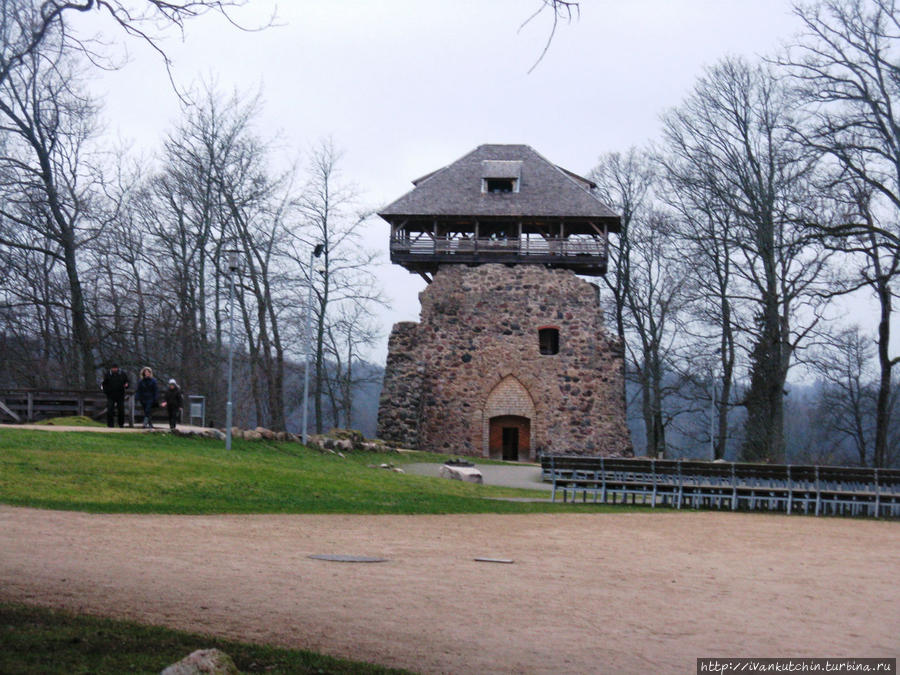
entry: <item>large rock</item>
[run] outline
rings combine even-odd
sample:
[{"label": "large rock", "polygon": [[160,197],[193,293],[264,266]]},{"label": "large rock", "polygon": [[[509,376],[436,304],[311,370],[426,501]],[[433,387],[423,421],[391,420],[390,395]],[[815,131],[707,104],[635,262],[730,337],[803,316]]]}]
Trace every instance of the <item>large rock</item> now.
[{"label": "large rock", "polygon": [[260,435],[260,437],[266,440],[275,440],[276,436],[275,432],[267,428],[258,425],[254,431]]},{"label": "large rock", "polygon": [[180,661],[169,666],[162,671],[159,675],[239,675],[239,671],[230,657],[225,653],[217,649],[196,650]]},{"label": "large rock", "polygon": [[480,471],[474,467],[445,465],[441,465],[440,473],[440,477],[479,484],[483,484],[483,477]]},{"label": "large rock", "polygon": [[243,432],[242,436],[244,440],[248,440],[253,441],[260,440],[263,438],[262,434],[258,431],[254,430],[247,430]]}]

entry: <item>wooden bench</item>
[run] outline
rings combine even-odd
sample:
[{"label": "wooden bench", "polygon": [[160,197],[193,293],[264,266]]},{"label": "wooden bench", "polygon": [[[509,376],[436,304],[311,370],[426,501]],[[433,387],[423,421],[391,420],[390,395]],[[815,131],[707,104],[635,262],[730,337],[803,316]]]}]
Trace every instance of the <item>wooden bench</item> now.
[{"label": "wooden bench", "polygon": [[892,517],[900,516],[900,470],[804,465],[780,465],[639,458],[631,459],[554,455],[540,457],[544,481],[552,482],[552,501],[561,493],[563,502],[576,501],[580,492],[582,502],[623,503],[670,506],[676,508],[705,508],[811,514]]}]

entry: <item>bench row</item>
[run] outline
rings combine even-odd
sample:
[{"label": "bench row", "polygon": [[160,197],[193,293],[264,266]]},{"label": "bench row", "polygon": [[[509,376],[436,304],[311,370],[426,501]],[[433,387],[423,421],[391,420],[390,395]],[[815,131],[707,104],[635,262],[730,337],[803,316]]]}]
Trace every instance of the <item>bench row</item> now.
[{"label": "bench row", "polygon": [[896,517],[900,514],[900,470],[804,465],[769,465],[742,463],[643,459],[613,459],[547,455],[541,458],[544,480],[553,483],[553,501],[560,492],[564,501],[576,499],[579,491],[584,502],[591,496],[594,502],[613,503],[638,503],[671,506],[675,508],[698,507],[741,509],[843,515],[862,515]]}]

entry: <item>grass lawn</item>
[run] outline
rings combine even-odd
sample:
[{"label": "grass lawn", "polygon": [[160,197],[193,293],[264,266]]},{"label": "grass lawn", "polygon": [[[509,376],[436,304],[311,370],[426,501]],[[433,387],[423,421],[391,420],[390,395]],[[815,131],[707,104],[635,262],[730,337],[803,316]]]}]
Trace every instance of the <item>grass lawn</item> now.
[{"label": "grass lawn", "polygon": [[106,425],[86,416],[63,416],[46,419],[36,422],[37,425],[62,426],[93,427],[102,427]]},{"label": "grass lawn", "polygon": [[306,651],[284,649],[238,642],[127,622],[66,613],[47,609],[0,603],[0,673],[15,674],[67,675],[77,673],[90,673],[96,675],[131,673],[158,673],[168,665],[181,659],[197,649],[219,648],[231,657],[241,672],[281,674],[384,674],[405,672],[363,663],[342,660]]},{"label": "grass lawn", "polygon": [[620,510],[624,507],[495,501],[488,497],[548,497],[547,492],[486,486],[393,472],[368,466],[384,463],[441,462],[446,457],[424,453],[348,453],[346,458],[314,451],[295,443],[235,440],[229,453],[220,441],[176,437],[165,434],[113,434],[1,429],[0,434],[0,504],[113,513],[211,514],[216,513],[335,513],[382,514],[507,513]]}]

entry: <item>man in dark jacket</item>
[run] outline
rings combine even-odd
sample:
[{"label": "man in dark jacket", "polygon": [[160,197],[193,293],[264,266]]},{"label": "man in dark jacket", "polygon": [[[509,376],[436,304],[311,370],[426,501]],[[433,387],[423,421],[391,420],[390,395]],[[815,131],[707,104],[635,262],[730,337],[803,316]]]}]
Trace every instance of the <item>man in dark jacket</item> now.
[{"label": "man in dark jacket", "polygon": [[179,420],[179,414],[183,404],[183,396],[181,391],[177,384],[175,379],[169,379],[167,388],[163,393],[163,397],[162,406],[167,409],[170,429],[174,431]]},{"label": "man in dark jacket", "polygon": [[119,428],[124,426],[124,399],[126,391],[129,389],[129,382],[127,374],[119,369],[118,364],[113,364],[110,369],[105,375],[101,386],[107,398],[107,427],[114,427],[114,414],[117,418]]}]

